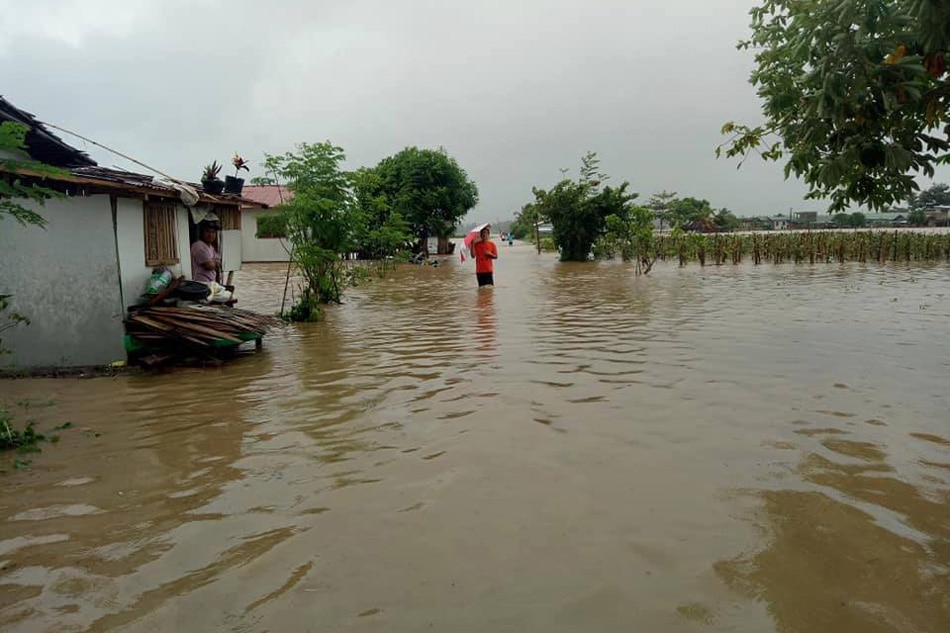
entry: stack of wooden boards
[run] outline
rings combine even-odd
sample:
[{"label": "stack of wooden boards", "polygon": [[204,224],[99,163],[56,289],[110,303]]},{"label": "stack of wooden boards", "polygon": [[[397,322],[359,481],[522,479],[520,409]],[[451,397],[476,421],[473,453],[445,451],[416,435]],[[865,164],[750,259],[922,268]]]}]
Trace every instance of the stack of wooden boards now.
[{"label": "stack of wooden boards", "polygon": [[281,325],[281,321],[277,318],[231,307],[197,304],[179,307],[163,306],[147,306],[130,313],[125,322],[127,333],[139,348],[169,352],[193,352],[202,355],[212,355],[217,350],[229,349],[251,340],[258,341],[272,327]]}]

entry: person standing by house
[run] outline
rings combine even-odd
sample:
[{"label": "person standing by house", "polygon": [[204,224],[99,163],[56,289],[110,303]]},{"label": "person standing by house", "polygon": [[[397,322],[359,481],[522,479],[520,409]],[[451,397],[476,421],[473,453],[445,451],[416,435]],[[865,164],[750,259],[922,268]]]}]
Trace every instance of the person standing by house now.
[{"label": "person standing by house", "polygon": [[479,287],[493,286],[493,262],[498,256],[497,246],[490,239],[490,228],[486,226],[479,232],[480,239],[471,243],[471,256],[475,259],[476,267],[476,275]]},{"label": "person standing by house", "polygon": [[202,221],[199,225],[199,240],[193,243],[191,247],[192,279],[203,283],[218,282],[220,274],[221,258],[217,248],[218,233],[216,225],[207,221]]}]

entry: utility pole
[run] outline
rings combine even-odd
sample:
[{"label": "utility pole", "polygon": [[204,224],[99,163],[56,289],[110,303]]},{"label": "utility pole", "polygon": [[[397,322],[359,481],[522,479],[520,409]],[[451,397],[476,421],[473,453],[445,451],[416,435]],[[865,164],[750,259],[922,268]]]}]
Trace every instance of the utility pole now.
[{"label": "utility pole", "polygon": [[535,233],[537,252],[539,256],[541,254],[540,233],[539,226],[540,228],[540,212],[535,205]]}]

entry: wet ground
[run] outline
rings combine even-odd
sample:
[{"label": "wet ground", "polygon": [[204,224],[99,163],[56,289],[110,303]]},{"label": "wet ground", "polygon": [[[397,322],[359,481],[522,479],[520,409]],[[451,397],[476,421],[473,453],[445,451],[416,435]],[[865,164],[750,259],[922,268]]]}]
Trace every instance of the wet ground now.
[{"label": "wet ground", "polygon": [[[950,297],[950,266],[659,266],[641,279],[620,263],[564,264],[519,245],[502,247],[493,291],[477,291],[471,266],[409,267],[360,286],[323,321],[268,335],[263,349],[217,369],[184,369],[153,376],[0,381],[0,393],[22,419],[35,418],[44,430],[67,421],[75,425],[18,471],[3,453],[0,495],[0,631],[72,631],[634,631],[933,632],[950,630]],[[281,300],[284,266],[248,266],[237,278],[240,306],[273,311]]]}]

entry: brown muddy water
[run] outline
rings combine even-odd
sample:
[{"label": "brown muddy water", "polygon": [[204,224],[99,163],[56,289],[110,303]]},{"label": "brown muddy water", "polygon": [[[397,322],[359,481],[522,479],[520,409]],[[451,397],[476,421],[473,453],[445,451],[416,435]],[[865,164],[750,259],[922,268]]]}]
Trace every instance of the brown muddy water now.
[{"label": "brown muddy water", "polygon": [[[30,470],[10,470],[14,455],[4,453],[0,497],[0,628],[4,631],[227,631],[630,631],[947,632],[950,622],[950,267],[834,265],[659,268],[643,279],[620,263],[568,265],[519,245],[501,248],[496,289],[478,292],[471,269],[452,261],[440,268],[409,267],[358,288],[322,322],[270,334],[263,348],[219,369],[185,369],[153,376],[1,382],[2,398],[46,429],[69,420],[76,425],[32,459]],[[241,306],[273,311],[281,296],[283,266],[249,266],[238,277]]]}]

